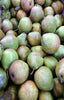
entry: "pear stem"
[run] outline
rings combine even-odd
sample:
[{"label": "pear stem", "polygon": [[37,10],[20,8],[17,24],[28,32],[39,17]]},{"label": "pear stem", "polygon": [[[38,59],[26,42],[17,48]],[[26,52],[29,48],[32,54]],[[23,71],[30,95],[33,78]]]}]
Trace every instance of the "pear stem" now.
[{"label": "pear stem", "polygon": [[31,71],[30,75],[34,75],[33,74],[35,70],[35,68],[33,68],[32,73]]}]

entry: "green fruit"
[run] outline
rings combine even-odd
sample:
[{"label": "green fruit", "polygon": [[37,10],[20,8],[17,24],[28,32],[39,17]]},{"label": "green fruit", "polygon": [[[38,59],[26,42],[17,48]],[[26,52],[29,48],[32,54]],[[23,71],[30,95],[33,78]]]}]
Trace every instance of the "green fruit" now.
[{"label": "green fruit", "polygon": [[43,57],[47,54],[42,50],[42,46],[38,45],[39,46],[34,46],[31,48],[32,52],[36,52],[41,53],[39,54]]},{"label": "green fruit", "polygon": [[34,76],[34,80],[37,86],[40,90],[49,91],[51,91],[52,90],[54,85],[52,72],[51,71],[49,68],[42,66],[35,72]]},{"label": "green fruit", "polygon": [[56,58],[52,56],[47,56],[45,57],[44,58],[44,65],[46,66],[53,71],[54,71],[58,62]]},{"label": "green fruit", "polygon": [[51,54],[55,53],[58,49],[60,45],[60,40],[59,36],[53,33],[47,33],[43,35],[42,34],[41,43],[42,47],[45,52],[49,54]]},{"label": "green fruit", "polygon": [[17,32],[13,31],[15,30],[10,30],[5,34],[8,35],[12,35],[17,36]]},{"label": "green fruit", "polygon": [[49,92],[45,92],[41,91],[39,94],[39,100],[53,100],[53,97],[51,93]]},{"label": "green fruit", "polygon": [[7,49],[3,52],[2,59],[2,64],[4,69],[7,70],[9,69],[10,65],[11,64],[16,60],[18,59],[18,55],[16,51],[12,49]]},{"label": "green fruit", "polygon": [[17,10],[16,12],[15,8],[11,8],[10,11],[12,17],[16,17],[16,16]]},{"label": "green fruit", "polygon": [[64,58],[62,59],[58,62],[58,63],[56,67],[56,75],[62,84],[63,82],[64,84]]},{"label": "green fruit", "polygon": [[63,58],[64,56],[64,45],[60,45],[58,49],[54,54],[54,57],[58,59],[59,60]]},{"label": "green fruit", "polygon": [[7,19],[5,19],[2,23],[2,27],[4,32],[6,32],[12,29],[13,29],[13,24],[11,23],[12,22]]},{"label": "green fruit", "polygon": [[62,42],[63,40],[64,42],[64,26],[60,26],[56,31],[56,32],[59,36]]},{"label": "green fruit", "polygon": [[3,31],[0,29],[0,41],[3,37],[4,38],[5,35]]},{"label": "green fruit", "polygon": [[28,35],[28,40],[30,44],[30,45],[35,46],[40,44],[41,42],[41,34],[38,32],[30,32]]},{"label": "green fruit", "polygon": [[1,90],[5,88],[6,88],[8,81],[6,73],[3,69],[0,68],[0,90]]},{"label": "green fruit", "polygon": [[22,100],[37,100],[38,96],[38,89],[35,84],[32,80],[30,80],[26,81],[22,86],[21,84],[18,94],[19,99]]},{"label": "green fruit", "polygon": [[28,77],[29,73],[29,69],[28,64],[21,60],[17,60],[15,61],[11,64],[11,65],[9,69],[9,73],[12,80],[15,84],[19,85],[23,83],[25,82],[23,81],[26,81]]},{"label": "green fruit", "polygon": [[4,49],[2,45],[0,43],[0,60],[1,60]]},{"label": "green fruit", "polygon": [[30,16],[31,20],[34,22],[39,22],[44,16],[44,12],[41,7],[37,6],[35,6],[31,9]]},{"label": "green fruit", "polygon": [[61,97],[63,94],[63,84],[61,84],[59,80],[57,79],[59,78],[54,78],[54,84],[53,93],[55,97]]},{"label": "green fruit", "polygon": [[24,11],[29,12],[34,5],[34,0],[21,0],[21,7],[22,7]]},{"label": "green fruit", "polygon": [[52,2],[52,0],[45,0],[45,7],[50,6]]},{"label": "green fruit", "polygon": [[19,40],[19,45],[22,46],[26,46],[28,43],[26,37],[28,36],[24,33],[21,33],[21,34],[17,36],[18,42]]},{"label": "green fruit", "polygon": [[9,48],[17,50],[15,49],[17,49],[19,44],[18,41],[17,37],[16,37],[13,35],[6,35],[0,42],[4,47],[5,48]]},{"label": "green fruit", "polygon": [[54,16],[50,15],[47,16],[42,20],[41,25],[43,31],[45,32],[52,33],[56,31],[56,21]]},{"label": "green fruit", "polygon": [[32,29],[33,33],[35,31],[41,33],[41,27],[40,23],[35,23],[31,26],[33,27]]},{"label": "green fruit", "polygon": [[26,46],[20,46],[17,50],[17,52],[21,60],[26,61],[28,56],[30,52],[30,49]]},{"label": "green fruit", "polygon": [[45,1],[46,0],[35,0],[36,3],[42,6],[43,4],[44,6]]},{"label": "green fruit", "polygon": [[36,52],[32,52],[28,55],[27,60],[28,65],[29,63],[30,68],[34,69],[38,69],[39,67],[43,65],[43,59],[40,54],[41,53]]},{"label": "green fruit", "polygon": [[13,23],[13,28],[14,30],[17,29],[18,25],[18,20],[17,22],[16,18],[12,18],[11,21],[12,25]]},{"label": "green fruit", "polygon": [[30,19],[31,18],[25,17],[23,17],[19,22],[19,26],[18,27],[21,32],[30,32],[32,28],[32,23]]},{"label": "green fruit", "polygon": [[20,4],[21,0],[11,0],[13,6],[15,7],[20,6]]},{"label": "green fruit", "polygon": [[4,4],[5,8],[5,9],[9,9],[11,4],[11,1],[9,0],[1,0],[2,4],[2,7]]}]

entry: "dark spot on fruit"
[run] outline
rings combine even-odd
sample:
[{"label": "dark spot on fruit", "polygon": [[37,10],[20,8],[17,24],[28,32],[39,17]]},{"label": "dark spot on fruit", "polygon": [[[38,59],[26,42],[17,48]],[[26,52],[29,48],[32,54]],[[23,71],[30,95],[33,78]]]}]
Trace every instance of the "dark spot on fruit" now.
[{"label": "dark spot on fruit", "polygon": [[14,74],[13,73],[11,74],[12,78],[14,78]]},{"label": "dark spot on fruit", "polygon": [[31,2],[29,4],[31,7]]},{"label": "dark spot on fruit", "polygon": [[61,75],[61,78],[63,78],[63,75]]}]

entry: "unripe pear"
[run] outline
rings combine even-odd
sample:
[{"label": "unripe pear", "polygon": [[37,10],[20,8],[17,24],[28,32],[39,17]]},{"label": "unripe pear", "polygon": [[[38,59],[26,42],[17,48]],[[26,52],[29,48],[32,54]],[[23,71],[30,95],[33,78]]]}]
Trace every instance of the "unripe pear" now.
[{"label": "unripe pear", "polygon": [[21,0],[11,0],[13,6],[15,7],[20,6],[20,4]]},{"label": "unripe pear", "polygon": [[43,4],[44,6],[45,1],[46,0],[35,0],[36,3],[42,6]]},{"label": "unripe pear", "polygon": [[35,31],[41,33],[41,27],[40,23],[35,23],[31,26],[33,27],[32,29],[33,33]]},{"label": "unripe pear", "polygon": [[8,35],[13,35],[17,36],[17,33],[15,31],[11,30],[10,30],[5,34]]}]

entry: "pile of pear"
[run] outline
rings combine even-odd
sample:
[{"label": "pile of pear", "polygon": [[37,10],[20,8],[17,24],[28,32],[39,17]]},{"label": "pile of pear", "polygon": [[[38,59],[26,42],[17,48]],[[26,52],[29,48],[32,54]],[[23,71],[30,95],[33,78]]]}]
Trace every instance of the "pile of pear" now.
[{"label": "pile of pear", "polygon": [[64,4],[63,0],[0,0],[0,6],[1,4],[0,11],[0,100],[64,100]]}]

